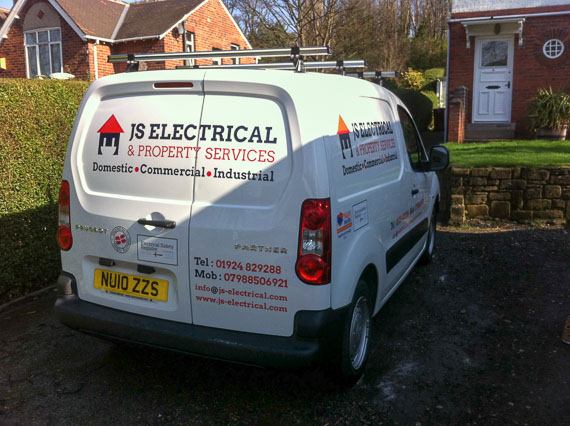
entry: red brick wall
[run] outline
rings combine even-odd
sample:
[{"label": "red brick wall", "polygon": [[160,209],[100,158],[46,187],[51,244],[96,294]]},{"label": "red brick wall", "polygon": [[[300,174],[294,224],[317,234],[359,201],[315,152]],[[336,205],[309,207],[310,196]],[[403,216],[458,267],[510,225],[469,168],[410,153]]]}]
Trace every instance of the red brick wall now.
[{"label": "red brick wall", "polygon": [[[0,57],[5,57],[7,64],[7,70],[0,70],[0,78],[26,78],[27,74],[23,30],[23,23],[25,15],[31,6],[41,0],[30,0],[19,13],[20,19],[15,19],[10,30],[7,34],[8,38],[3,40],[0,45]],[[63,55],[62,59],[63,65],[63,71],[74,74],[77,78],[84,79],[89,78],[89,66],[88,43],[81,40],[72,28],[61,18],[62,45]]]},{"label": "red brick wall", "polygon": [[[536,93],[537,89],[547,87],[551,85],[554,89],[563,87],[570,92],[570,13],[569,15],[555,16],[540,18],[530,18],[525,21],[523,33],[523,46],[515,45],[513,87],[512,122],[517,123],[517,134],[523,136],[530,136],[528,132],[528,102]],[[561,40],[564,44],[564,51],[561,57],[554,59],[547,58],[543,53],[543,46],[545,42],[554,38]]]},{"label": "red brick wall", "polygon": [[24,42],[23,37],[23,19],[14,20],[13,24],[7,35],[9,37],[1,41],[0,48],[0,57],[6,57],[6,70],[0,69],[0,78],[26,78],[27,74],[26,66]]},{"label": "red brick wall", "polygon": [[[183,43],[183,36],[179,35],[177,30],[172,30],[163,40],[163,52],[181,52],[184,50]],[[174,69],[178,66],[184,65],[184,61],[165,61],[162,66],[166,69]]]},{"label": "red brick wall", "polygon": [[[187,21],[187,30],[195,34],[195,51],[208,51],[214,48],[226,50],[230,50],[232,44],[239,45],[241,50],[249,48],[245,39],[238,30],[222,6],[220,0],[211,0],[201,6],[198,10],[191,14]],[[255,62],[254,58],[242,58],[240,63],[250,63]],[[230,59],[224,59],[223,63],[231,63]],[[211,63],[211,61],[200,61],[204,63]]]},{"label": "red brick wall", "polygon": [[[240,46],[240,49],[248,49],[247,42],[235,25],[218,0],[210,0],[189,16],[186,23],[187,31],[194,33],[195,43],[195,50],[200,51],[212,50],[214,48],[229,50],[232,43]],[[112,47],[112,53],[117,54],[151,52],[183,52],[183,37],[174,29],[161,40],[153,39],[131,42],[120,43]],[[179,65],[183,65],[184,61],[165,61],[163,62],[150,62],[146,64],[148,70],[167,69],[173,69]],[[124,72],[126,64],[114,64],[115,73]],[[241,63],[248,63],[255,62],[254,58],[244,58]],[[211,64],[210,60],[197,61],[198,64]],[[223,63],[231,63],[229,59]]]},{"label": "red brick wall", "polygon": [[[466,32],[464,27],[459,23],[455,23],[450,25],[449,50],[450,48],[449,70],[449,83],[448,92],[451,96],[457,87],[464,86],[468,88],[472,91],[473,87],[474,69],[474,43],[471,43],[471,49],[466,49]],[[464,105],[465,110],[465,114],[471,122],[471,103]]]},{"label": "red brick wall", "polygon": [[[164,40],[154,39],[143,40],[128,42],[123,42],[112,46],[111,50],[111,54],[147,53],[160,53],[165,52],[165,45]],[[165,69],[165,62],[147,62],[146,65],[148,70],[160,70]],[[126,67],[126,63],[117,63],[112,65],[115,73],[120,73],[125,71]],[[165,39],[169,37],[168,34]],[[177,51],[181,51],[181,48]]]},{"label": "red brick wall", "polygon": [[[519,47],[517,34],[515,38],[514,48],[512,113],[511,122],[516,123],[516,137],[525,138],[530,137],[528,129],[528,102],[535,94],[538,89],[550,85],[555,88],[568,86],[570,71],[570,14],[566,15],[539,17],[527,17],[523,27],[523,45]],[[450,34],[449,93],[453,93],[457,86],[466,86],[472,93],[473,87],[475,45],[473,36],[471,40],[471,49],[466,49],[466,35],[465,28],[459,23],[451,23],[450,28]],[[539,10],[532,9],[509,10],[505,11],[462,14],[453,15],[452,19],[480,16],[532,13],[568,10],[568,6],[543,8]],[[557,38],[564,42],[565,48],[563,55],[559,58],[553,60],[545,57],[542,51],[544,43],[553,38]],[[472,106],[470,101],[466,108],[466,114],[467,122],[471,122]]]},{"label": "red brick wall", "polygon": [[91,74],[89,48],[89,43],[82,40],[72,28],[62,19],[61,19],[63,62],[63,71],[73,74],[77,79],[88,80]]},{"label": "red brick wall", "polygon": [[469,90],[463,86],[459,86],[455,88],[454,93],[450,93],[450,99],[448,105],[449,120],[448,123],[448,141],[453,142],[463,143],[465,138],[466,116],[466,107],[470,102]]},{"label": "red brick wall", "polygon": [[[96,47],[97,56],[97,60],[98,78],[114,74],[114,69],[113,64],[108,62],[108,57],[111,53],[111,45],[107,44],[97,44]],[[91,65],[91,79],[95,80],[96,76],[95,71],[94,54],[94,43],[90,43],[91,57],[90,61]]]}]

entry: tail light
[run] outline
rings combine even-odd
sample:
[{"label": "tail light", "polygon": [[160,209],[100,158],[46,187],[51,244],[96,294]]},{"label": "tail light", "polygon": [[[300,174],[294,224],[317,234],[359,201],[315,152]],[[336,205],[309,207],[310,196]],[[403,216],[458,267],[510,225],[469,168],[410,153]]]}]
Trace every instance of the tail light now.
[{"label": "tail light", "polygon": [[308,284],[326,284],[330,282],[331,266],[331,226],[330,199],[310,199],[304,201],[302,206],[299,236],[299,240],[298,257],[296,265],[296,271],[299,278],[304,282]]},{"label": "tail light", "polygon": [[68,181],[62,181],[62,182],[59,194],[59,219],[57,234],[57,239],[60,249],[66,251],[71,249],[73,241],[71,232],[70,209],[70,187]]}]

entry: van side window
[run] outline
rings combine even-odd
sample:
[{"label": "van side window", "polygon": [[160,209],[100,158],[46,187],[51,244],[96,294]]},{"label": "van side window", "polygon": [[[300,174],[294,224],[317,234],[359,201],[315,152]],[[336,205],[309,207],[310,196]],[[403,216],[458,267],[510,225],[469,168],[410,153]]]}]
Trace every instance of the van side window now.
[{"label": "van side window", "polygon": [[426,153],[413,121],[405,109],[398,105],[398,113],[402,127],[407,150],[411,165],[414,170],[422,170],[422,162],[426,162],[428,161]]}]

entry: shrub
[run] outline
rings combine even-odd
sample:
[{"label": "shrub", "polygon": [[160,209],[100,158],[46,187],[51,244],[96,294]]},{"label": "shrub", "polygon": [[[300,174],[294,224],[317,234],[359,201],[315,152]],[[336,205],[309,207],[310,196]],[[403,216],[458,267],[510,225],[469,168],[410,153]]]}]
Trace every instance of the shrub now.
[{"label": "shrub", "polygon": [[388,89],[389,90],[394,91],[399,88],[396,78],[386,78],[382,79],[382,86]]},{"label": "shrub", "polygon": [[407,89],[412,89],[417,91],[421,90],[424,84],[424,78],[421,72],[412,70],[414,69],[409,69],[408,71],[402,72],[400,79],[400,87]]},{"label": "shrub", "polygon": [[570,96],[565,93],[562,89],[555,91],[550,87],[547,89],[540,89],[535,97],[531,99],[529,108],[530,110],[530,126],[533,131],[543,128],[558,130],[562,127],[570,123]]},{"label": "shrub", "polygon": [[438,78],[443,78],[445,75],[445,68],[433,68],[425,71],[423,75],[425,83],[421,90],[425,91],[429,91],[436,92],[436,82]]},{"label": "shrub", "polygon": [[422,91],[421,93],[429,99],[432,103],[432,109],[434,108],[438,108],[438,99],[436,93],[432,91]]},{"label": "shrub", "polygon": [[433,107],[432,100],[421,92],[409,89],[397,89],[393,92],[399,97],[409,110],[417,126],[419,131],[426,131],[432,121],[432,111]]},{"label": "shrub", "polygon": [[81,98],[87,87],[87,82],[64,82],[40,80],[0,79],[0,115],[2,122],[0,129],[1,150],[0,155],[0,243],[4,253],[0,261],[0,302],[22,295],[53,282],[60,268],[59,251],[55,239],[57,224],[57,201],[67,143]]}]

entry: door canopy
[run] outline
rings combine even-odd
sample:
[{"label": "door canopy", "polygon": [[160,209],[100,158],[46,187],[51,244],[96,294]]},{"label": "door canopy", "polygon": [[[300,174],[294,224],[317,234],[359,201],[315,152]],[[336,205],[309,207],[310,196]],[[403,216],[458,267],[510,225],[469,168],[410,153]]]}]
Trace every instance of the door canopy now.
[{"label": "door canopy", "polygon": [[461,23],[464,27],[466,32],[466,48],[469,49],[471,47],[470,36],[492,36],[518,34],[518,42],[519,46],[523,46],[523,26],[525,18],[487,18],[481,19],[477,18],[462,20]]}]

